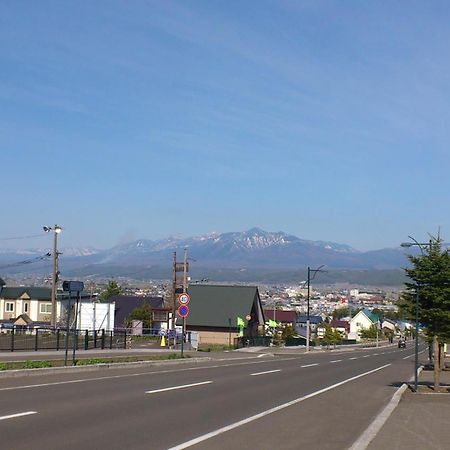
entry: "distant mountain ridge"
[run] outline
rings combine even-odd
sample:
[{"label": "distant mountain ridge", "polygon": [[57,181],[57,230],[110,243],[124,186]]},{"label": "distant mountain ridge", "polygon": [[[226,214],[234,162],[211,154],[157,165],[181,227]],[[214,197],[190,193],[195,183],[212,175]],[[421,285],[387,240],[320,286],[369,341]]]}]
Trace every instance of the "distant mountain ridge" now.
[{"label": "distant mountain ridge", "polygon": [[[181,260],[183,248],[188,248],[190,257],[196,261],[195,265],[199,267],[222,268],[253,268],[288,269],[325,264],[328,268],[345,269],[399,269],[408,263],[403,249],[385,249],[365,252],[359,251],[347,245],[326,241],[305,240],[281,231],[277,232],[268,232],[256,227],[242,232],[215,233],[185,238],[170,237],[165,239],[155,240],[141,239],[118,245],[108,250],[100,250],[92,248],[76,249],[62,249],[61,263],[70,268],[77,268],[94,265],[147,267],[152,265],[171,266],[173,252],[178,252]],[[1,253],[0,249],[0,272],[3,262],[16,261],[44,254],[48,249]]]}]

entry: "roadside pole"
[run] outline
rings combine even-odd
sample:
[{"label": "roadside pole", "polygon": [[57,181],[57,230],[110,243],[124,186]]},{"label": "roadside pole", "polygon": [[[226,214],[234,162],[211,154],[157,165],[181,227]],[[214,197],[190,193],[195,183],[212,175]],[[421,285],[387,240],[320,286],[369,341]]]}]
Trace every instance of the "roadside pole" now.
[{"label": "roadside pole", "polygon": [[72,365],[76,364],[75,354],[76,356],[76,349],[78,345],[77,323],[78,316],[78,312],[80,300],[80,291],[77,291],[77,297],[75,311],[74,325],[73,336],[73,348],[72,361]]},{"label": "roadside pole", "polygon": [[75,339],[76,339],[77,329],[77,320],[78,310],[80,302],[81,297],[81,293],[84,289],[84,283],[79,281],[63,281],[63,291],[68,292],[69,294],[67,313],[66,331],[65,348],[65,354],[64,365],[67,366],[69,342],[70,322],[71,302],[72,292],[77,292],[77,298],[75,312],[75,318],[73,334],[73,347],[72,364],[75,365],[75,355],[77,343]]},{"label": "roadside pole", "polygon": [[306,352],[309,352],[310,348],[310,343],[309,345],[310,339],[310,276],[311,270],[309,266],[308,265],[307,272],[307,316],[306,327],[307,325],[306,334]]},{"label": "roadside pole", "polygon": [[71,298],[71,291],[69,291],[69,297],[67,311],[66,331],[65,342],[65,349],[64,366],[67,366],[68,354],[69,340],[70,322],[70,318]]}]

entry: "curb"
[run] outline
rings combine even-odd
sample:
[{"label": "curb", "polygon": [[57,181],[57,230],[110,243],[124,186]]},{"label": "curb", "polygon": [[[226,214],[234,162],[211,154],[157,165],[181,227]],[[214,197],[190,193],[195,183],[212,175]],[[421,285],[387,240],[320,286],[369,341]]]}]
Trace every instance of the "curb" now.
[{"label": "curb", "polygon": [[32,376],[56,374],[67,373],[67,374],[83,372],[90,372],[105,369],[136,368],[146,366],[159,366],[177,364],[198,363],[204,361],[209,361],[213,359],[210,357],[203,357],[201,358],[197,358],[166,360],[154,360],[130,362],[108,363],[104,363],[88,365],[46,368],[26,369],[19,369],[0,371],[0,379],[7,378],[27,377]]},{"label": "curb", "polygon": [[[381,429],[400,402],[402,396],[408,387],[411,380],[401,385],[394,394],[389,402],[360,436],[348,450],[365,450],[375,438]],[[418,376],[424,368],[421,365],[418,370]]]}]

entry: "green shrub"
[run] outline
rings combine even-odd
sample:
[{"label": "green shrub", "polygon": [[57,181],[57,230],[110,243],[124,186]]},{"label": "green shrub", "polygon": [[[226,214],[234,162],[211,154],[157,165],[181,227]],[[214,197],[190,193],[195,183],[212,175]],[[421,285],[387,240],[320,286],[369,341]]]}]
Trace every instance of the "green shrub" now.
[{"label": "green shrub", "polygon": [[51,367],[51,366],[50,362],[46,361],[37,361],[27,360],[24,364],[24,366],[22,366],[26,369],[43,368]]},{"label": "green shrub", "polygon": [[0,371],[5,370],[7,370],[8,367],[6,363],[0,362]]},{"label": "green shrub", "polygon": [[105,361],[104,359],[96,358],[92,358],[88,359],[76,360],[76,365],[91,365],[105,363]]}]

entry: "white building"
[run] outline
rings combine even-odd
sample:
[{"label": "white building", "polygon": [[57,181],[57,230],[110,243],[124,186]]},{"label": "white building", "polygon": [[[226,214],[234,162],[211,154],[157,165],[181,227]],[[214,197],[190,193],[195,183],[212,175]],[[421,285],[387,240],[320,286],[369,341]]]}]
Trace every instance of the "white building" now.
[{"label": "white building", "polygon": [[378,316],[377,316],[368,310],[367,309],[363,309],[354,316],[350,321],[350,332],[348,336],[349,339],[353,339],[360,340],[361,338],[360,334],[362,330],[369,329],[373,324],[378,324],[379,320]]}]

